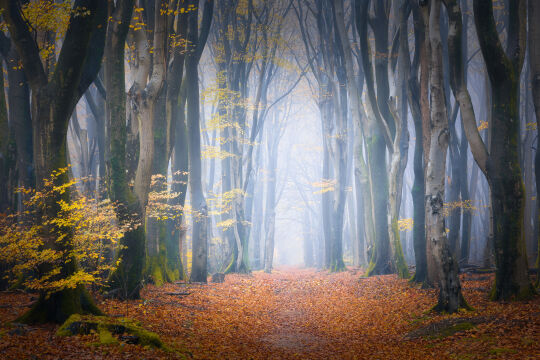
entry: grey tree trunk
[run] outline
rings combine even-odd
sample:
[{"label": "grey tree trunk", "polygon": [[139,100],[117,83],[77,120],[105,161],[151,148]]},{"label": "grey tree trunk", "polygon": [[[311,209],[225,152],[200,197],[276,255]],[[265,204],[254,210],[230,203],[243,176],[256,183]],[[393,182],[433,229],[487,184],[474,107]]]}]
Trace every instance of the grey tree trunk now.
[{"label": "grey tree trunk", "polygon": [[[198,19],[198,2],[190,1],[196,10],[190,12],[188,26],[188,52],[186,58],[187,121],[190,171],[189,176],[189,186],[193,213],[192,252],[192,260],[191,281],[200,282],[207,282],[207,270],[208,238],[207,234],[208,228],[208,210],[202,186],[201,141],[199,93],[198,63],[203,49],[206,43],[206,38],[199,38]],[[207,1],[204,7],[209,6],[210,11],[213,11],[213,1]]]},{"label": "grey tree trunk", "polygon": [[438,274],[439,294],[436,309],[450,313],[457,312],[460,307],[467,306],[461,293],[461,287],[458,274],[459,270],[457,262],[453,257],[448,242],[445,229],[445,221],[443,213],[443,206],[445,187],[446,158],[449,138],[448,121],[445,100],[443,81],[442,47],[440,31],[440,20],[441,0],[434,0],[431,4],[429,23],[429,36],[431,47],[431,69],[430,73],[431,107],[431,137],[426,175],[426,217],[427,241],[431,243],[434,260]]}]

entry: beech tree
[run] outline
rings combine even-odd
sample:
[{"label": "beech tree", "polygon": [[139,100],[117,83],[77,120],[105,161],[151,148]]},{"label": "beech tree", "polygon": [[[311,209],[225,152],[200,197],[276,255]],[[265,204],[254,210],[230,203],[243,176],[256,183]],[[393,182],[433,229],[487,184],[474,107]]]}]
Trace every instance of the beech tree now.
[{"label": "beech tree", "polygon": [[481,50],[489,76],[491,87],[490,146],[489,151],[480,136],[473,117],[464,117],[467,138],[476,162],[487,178],[490,188],[491,205],[493,220],[493,242],[496,267],[496,278],[491,297],[495,299],[528,298],[533,292],[529,278],[525,244],[523,236],[523,219],[525,190],[523,185],[519,159],[519,119],[518,88],[520,75],[525,55],[526,33],[526,1],[517,0],[509,3],[509,14],[507,47],[506,52],[499,38],[493,14],[493,4],[491,0],[474,0],[474,17]]},{"label": "beech tree", "polygon": [[109,4],[109,14],[111,20],[107,30],[106,55],[104,64],[105,80],[105,86],[107,90],[106,107],[106,126],[109,131],[106,140],[106,167],[109,198],[118,203],[116,209],[118,218],[120,222],[137,224],[133,229],[125,233],[120,242],[122,248],[119,253],[120,264],[114,273],[110,277],[110,290],[117,290],[117,296],[125,298],[138,298],[145,264],[145,239],[143,211],[143,206],[130,186],[126,172],[126,149],[127,137],[126,114],[125,71],[124,67],[125,43],[128,32],[134,5],[134,0],[117,1],[116,6]]},{"label": "beech tree", "polygon": [[[66,139],[69,119],[77,102],[97,75],[100,67],[105,41],[105,27],[107,16],[106,3],[81,0],[74,3],[66,34],[57,61],[49,67],[44,67],[40,57],[39,48],[28,24],[22,16],[20,3],[13,1],[1,1],[0,5],[4,10],[3,15],[7,23],[12,40],[18,51],[32,94],[32,106],[33,142],[36,183],[37,188],[43,187],[43,179],[47,178],[52,172],[67,167],[66,148]],[[82,284],[78,284],[74,287],[65,288],[48,296],[41,294],[39,300],[21,320],[28,322],[64,321],[72,313],[100,313]],[[70,255],[72,228],[49,226],[50,242],[44,245]],[[60,201],[69,201],[69,191],[49,200],[45,209],[46,216],[54,218],[60,209]],[[66,257],[59,276],[67,277],[77,272],[77,261]],[[58,187],[68,182],[67,171],[56,179]],[[62,235],[62,241],[56,241],[58,235]]]},{"label": "beech tree", "polygon": [[[528,18],[529,32],[528,36],[529,42],[529,58],[531,70],[531,77],[533,100],[535,111],[537,127],[538,128],[540,124],[540,25],[537,20],[540,15],[540,1],[536,0],[529,0],[528,5]],[[535,176],[537,193],[540,188],[540,148],[537,144],[535,159]],[[537,200],[537,222],[540,222],[540,201]],[[536,268],[540,269],[540,252],[538,252],[536,262]],[[538,249],[540,249],[540,231],[537,239],[538,245]],[[537,287],[540,283],[540,276],[537,279]]]},{"label": "beech tree", "polygon": [[468,307],[462,295],[457,261],[453,257],[452,252],[449,246],[445,229],[445,222],[442,210],[445,190],[444,186],[449,133],[443,82],[442,47],[440,28],[440,22],[441,0],[433,0],[431,4],[429,22],[429,35],[431,50],[430,78],[431,122],[431,135],[426,174],[426,209],[427,241],[432,244],[433,256],[436,267],[439,290],[437,309],[451,313],[458,311],[462,307]]},{"label": "beech tree", "polygon": [[[193,10],[189,14],[187,34],[188,45],[186,59],[186,80],[187,102],[187,119],[190,173],[189,178],[191,201],[193,212],[193,255],[191,281],[202,282],[207,282],[207,232],[208,210],[202,187],[201,156],[201,135],[200,124],[198,63],[207,39],[207,31],[203,36],[199,36],[198,17],[198,5],[192,1]],[[214,3],[212,0],[207,0],[204,8],[211,13],[206,20],[211,21]]]}]

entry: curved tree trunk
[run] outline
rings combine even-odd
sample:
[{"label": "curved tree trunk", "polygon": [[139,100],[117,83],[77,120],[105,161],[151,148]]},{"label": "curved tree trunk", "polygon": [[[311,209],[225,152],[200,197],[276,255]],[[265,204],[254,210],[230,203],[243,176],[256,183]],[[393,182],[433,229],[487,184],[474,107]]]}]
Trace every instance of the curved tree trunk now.
[{"label": "curved tree trunk", "polygon": [[[499,39],[493,14],[493,5],[491,0],[474,0],[475,22],[480,45],[491,83],[492,102],[490,124],[490,149],[489,155],[483,142],[478,141],[479,135],[477,130],[466,131],[475,159],[486,175],[490,187],[493,222],[493,242],[496,266],[497,266],[495,284],[491,295],[492,299],[527,298],[534,293],[528,277],[526,250],[523,235],[523,220],[525,196],[519,159],[519,116],[518,91],[520,74],[524,59],[526,36],[526,5],[524,0],[517,0],[510,2],[507,48],[505,52]],[[471,120],[468,127],[474,127]]]}]

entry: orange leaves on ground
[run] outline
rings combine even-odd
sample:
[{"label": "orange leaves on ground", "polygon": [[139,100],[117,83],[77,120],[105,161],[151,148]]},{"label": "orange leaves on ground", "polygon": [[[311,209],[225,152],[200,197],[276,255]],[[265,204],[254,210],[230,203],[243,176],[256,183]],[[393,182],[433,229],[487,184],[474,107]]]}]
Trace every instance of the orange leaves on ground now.
[{"label": "orange leaves on ground", "polygon": [[[540,299],[505,304],[490,302],[487,297],[492,280],[490,275],[462,275],[465,297],[475,310],[451,315],[439,315],[428,312],[436,300],[436,291],[418,289],[393,275],[363,278],[360,271],[355,269],[336,274],[290,268],[276,271],[272,274],[256,272],[251,275],[227,275],[225,283],[204,285],[187,283],[169,284],[159,288],[152,286],[145,287],[141,300],[125,302],[103,300],[99,306],[111,316],[126,316],[140,320],[146,328],[159,334],[165,342],[183,350],[185,357],[200,359],[454,359],[532,359],[540,357]],[[1,330],[0,352],[16,358],[25,358],[38,353],[40,359],[65,358],[173,358],[181,355],[140,348],[135,345],[104,345],[93,347],[87,344],[97,341],[90,336],[65,339],[55,338],[53,330],[38,326],[24,335],[10,335],[4,325]],[[29,303],[27,296],[12,294],[0,294],[0,317],[2,321],[13,320],[23,309],[11,305]],[[410,335],[425,328],[435,329],[420,336]],[[442,324],[458,324],[462,324],[450,332]],[[18,343],[32,345],[28,346],[14,345]]]}]

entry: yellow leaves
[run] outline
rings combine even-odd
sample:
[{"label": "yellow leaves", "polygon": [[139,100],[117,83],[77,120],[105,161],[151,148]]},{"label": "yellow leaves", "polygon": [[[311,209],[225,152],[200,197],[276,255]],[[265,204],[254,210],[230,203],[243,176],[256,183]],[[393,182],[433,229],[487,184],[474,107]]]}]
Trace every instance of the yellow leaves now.
[{"label": "yellow leaves", "polygon": [[69,19],[72,12],[71,7],[71,1],[64,0],[66,1],[31,1],[22,6],[22,10],[25,17],[36,30],[43,31],[50,31],[56,33],[58,37],[63,37],[67,29],[69,23]]},{"label": "yellow leaves", "polygon": [[[176,205],[173,200],[182,195],[181,193],[169,191],[167,185],[167,179],[162,175],[153,175],[151,181],[151,189],[147,206],[146,211],[147,216],[162,221],[179,219],[185,212],[185,208],[180,205]],[[175,174],[177,177],[179,174]]]},{"label": "yellow leaves", "polygon": [[231,153],[220,149],[220,147],[214,146],[205,146],[202,150],[202,157],[205,159],[218,159],[223,160],[230,157],[234,157],[237,156]]},{"label": "yellow leaves", "polygon": [[530,122],[526,124],[526,130],[529,131],[536,131],[537,129],[537,123],[535,122]]},{"label": "yellow leaves", "polygon": [[222,231],[228,230],[230,228],[236,224],[236,221],[233,219],[226,219],[226,220],[219,222],[216,225],[217,227],[222,229]]},{"label": "yellow leaves", "polygon": [[480,125],[478,127],[478,131],[482,131],[483,130],[488,129],[489,125],[490,124],[486,121],[480,121]]},{"label": "yellow leaves", "polygon": [[[9,265],[8,278],[11,282],[18,281],[24,273],[23,283],[25,287],[50,293],[66,288],[76,287],[78,284],[101,283],[115,266],[111,266],[106,257],[118,250],[118,241],[126,231],[138,226],[128,221],[118,225],[113,204],[108,200],[101,202],[78,195],[76,189],[77,179],[65,182],[68,168],[54,170],[51,175],[43,181],[43,188],[39,191],[20,189],[18,191],[24,199],[24,211],[0,218],[0,262]],[[68,277],[61,275],[62,266],[71,262],[77,263],[79,270]],[[65,195],[68,191],[72,194],[69,198]]]},{"label": "yellow leaves", "polygon": [[450,213],[455,210],[460,208],[467,211],[473,211],[478,210],[478,207],[473,204],[473,200],[467,200],[463,201],[459,201],[447,203],[444,203],[443,208],[443,215],[448,217]]},{"label": "yellow leaves", "polygon": [[310,185],[315,188],[319,188],[319,190],[315,191],[314,190],[314,194],[323,194],[329,192],[335,191],[335,185],[337,184],[337,180],[325,179],[323,179],[319,182],[315,182]]},{"label": "yellow leaves", "polygon": [[407,219],[402,219],[398,220],[398,225],[399,231],[407,231],[412,230],[414,223],[413,219],[411,218],[405,218]]}]

